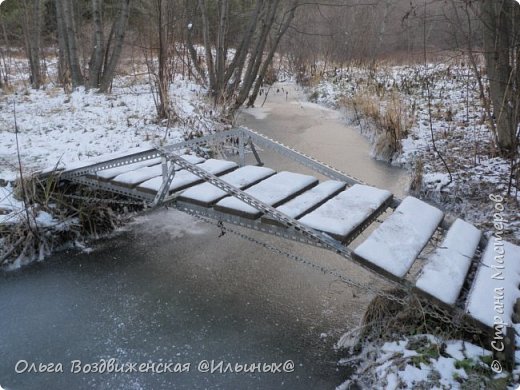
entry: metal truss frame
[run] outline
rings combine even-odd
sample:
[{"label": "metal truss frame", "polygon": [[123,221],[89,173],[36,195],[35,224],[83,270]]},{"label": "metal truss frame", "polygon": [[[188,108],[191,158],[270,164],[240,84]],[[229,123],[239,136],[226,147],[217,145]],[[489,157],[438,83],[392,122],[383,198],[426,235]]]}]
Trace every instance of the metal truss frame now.
[{"label": "metal truss frame", "polygon": [[[143,202],[146,206],[157,207],[161,205],[171,205],[181,211],[191,214],[205,217],[273,235],[282,238],[329,250],[355,263],[364,269],[381,277],[394,286],[410,292],[414,291],[414,284],[405,279],[400,279],[372,267],[366,262],[354,255],[348,245],[372,223],[389,208],[396,208],[402,200],[394,198],[379,209],[343,243],[324,233],[311,228],[246,193],[181,157],[185,149],[203,146],[208,144],[232,142],[234,147],[238,150],[239,164],[244,166],[248,147],[259,165],[263,165],[255,145],[271,150],[329,178],[345,182],[350,185],[366,183],[316,159],[249,129],[237,128],[228,131],[211,134],[202,137],[144,151],[87,166],[61,172],[60,179],[123,195]],[[218,211],[212,208],[204,207],[177,199],[182,191],[170,194],[169,187],[175,175],[175,165],[186,170],[249,205],[257,209],[270,219],[275,220],[276,224],[265,223],[260,219],[254,220]],[[160,190],[155,195],[86,177],[94,175],[99,171],[153,159],[162,157],[162,184]],[[462,312],[459,308],[451,307],[451,312]]]}]

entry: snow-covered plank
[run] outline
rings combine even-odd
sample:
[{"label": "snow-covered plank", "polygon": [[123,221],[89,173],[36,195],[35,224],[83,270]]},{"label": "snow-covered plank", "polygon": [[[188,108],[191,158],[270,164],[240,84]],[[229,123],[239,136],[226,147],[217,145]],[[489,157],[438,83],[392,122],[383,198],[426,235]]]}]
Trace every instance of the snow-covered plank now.
[{"label": "snow-covered plank", "polygon": [[[244,166],[236,170],[221,177],[222,180],[237,188],[243,189],[255,184],[266,178],[275,174],[274,170],[266,167],[252,166]],[[207,207],[212,204],[225,197],[228,193],[209,183],[203,183],[190,188],[183,192],[179,199],[185,201],[201,205]]]},{"label": "snow-covered plank", "polygon": [[86,175],[88,176],[97,179],[105,180],[109,180],[116,177],[116,176],[142,168],[153,166],[161,163],[161,158],[153,158],[155,159],[146,160],[131,164],[98,171],[92,175]]},{"label": "snow-covered plank", "polygon": [[384,207],[393,196],[389,191],[383,190],[368,186],[356,184],[350,188],[334,197],[318,208],[310,213],[303,216],[300,220],[304,224],[315,229],[325,232],[340,241],[345,241],[351,234],[377,211]]},{"label": "snow-covered plank", "polygon": [[[159,158],[159,164],[152,166],[148,166],[120,174],[113,178],[112,181],[116,184],[132,188],[139,184],[144,182],[155,177],[162,176],[162,165]],[[193,164],[198,164],[203,162],[206,160],[204,158],[192,155],[182,155],[182,157],[188,161]],[[181,168],[175,165],[175,170],[177,171]]]},{"label": "snow-covered plank", "polygon": [[500,321],[506,324],[511,324],[516,300],[520,298],[520,247],[493,236],[486,247],[474,281],[467,299],[466,312],[471,316],[485,325],[491,327]]},{"label": "snow-covered plank", "polygon": [[416,282],[416,286],[421,290],[445,303],[449,305],[454,304],[464,283],[466,276],[478,246],[481,236],[481,232],[471,224],[458,218],[449,229],[442,243],[427,260]]},{"label": "snow-covered plank", "polygon": [[[136,163],[98,171],[96,173],[96,178],[104,180],[108,180],[128,172],[134,171],[141,168],[150,167],[161,163],[161,157],[153,159],[142,161]],[[194,164],[198,164],[204,162],[205,160],[204,158],[193,155],[182,155],[183,158]]]},{"label": "snow-covered plank", "polygon": [[408,271],[417,257],[434,233],[443,218],[444,212],[413,197],[406,197],[391,216],[386,220],[360,245],[354,251],[355,256],[360,258],[398,278],[402,278]]},{"label": "snow-covered plank", "polygon": [[296,219],[322,205],[326,201],[346,188],[346,183],[333,180],[329,180],[319,184],[286,203],[283,204],[277,208],[277,210],[291,217]]},{"label": "snow-covered plank", "polygon": [[[244,191],[257,199],[271,206],[275,207],[284,202],[289,200],[319,183],[317,179],[311,176],[284,171],[272,176]],[[215,205],[215,209],[221,211],[249,218],[255,219],[262,215],[260,211],[236,198],[232,197],[228,197],[221,200]]]},{"label": "snow-covered plank", "polygon": [[[193,185],[201,183],[202,179],[196,175],[186,170],[181,170],[176,172],[170,186],[170,192],[181,190]],[[230,161],[213,159],[209,159],[198,165],[199,168],[215,175],[219,175],[227,173],[235,169],[238,165],[237,163]],[[162,176],[155,177],[140,184],[137,188],[142,191],[150,193],[157,193],[161,186],[163,181]]]}]

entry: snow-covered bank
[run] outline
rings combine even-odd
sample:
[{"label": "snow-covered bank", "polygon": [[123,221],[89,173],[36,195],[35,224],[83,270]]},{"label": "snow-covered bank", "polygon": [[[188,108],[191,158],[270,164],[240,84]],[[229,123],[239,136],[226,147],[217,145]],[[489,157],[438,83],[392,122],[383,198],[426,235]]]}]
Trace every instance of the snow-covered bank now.
[{"label": "snow-covered bank", "polygon": [[[29,89],[21,83],[12,85],[13,91],[0,91],[0,192],[0,261],[13,243],[5,241],[5,236],[18,229],[17,225],[26,223],[27,227],[45,228],[46,232],[53,229],[66,230],[62,220],[55,220],[52,215],[54,203],[30,206],[26,214],[21,188],[15,188],[15,182],[20,176],[19,157],[24,178],[28,178],[35,172],[56,167],[68,167],[83,163],[98,156],[146,148],[154,145],[175,142],[211,131],[220,130],[228,126],[219,121],[218,113],[207,102],[205,89],[191,81],[178,79],[170,87],[170,101],[176,116],[175,120],[157,120],[153,90],[147,77],[140,72],[115,79],[111,94],[101,94],[81,87],[67,94],[61,89],[50,84],[39,90]],[[77,224],[78,220],[69,220],[64,224],[70,226]],[[38,259],[46,254],[39,252]]]},{"label": "snow-covered bank", "polygon": [[[440,64],[405,66],[379,66],[375,71],[363,68],[340,69],[327,76],[309,91],[312,100],[330,107],[347,109],[348,119],[362,131],[374,144],[373,155],[377,158],[384,158],[399,166],[409,168],[413,174],[412,188],[413,192],[472,222],[485,231],[493,231],[493,203],[487,198],[492,194],[506,196],[504,215],[508,222],[504,235],[513,242],[520,242],[520,222],[517,217],[520,211],[520,196],[517,172],[511,175],[512,162],[499,156],[494,146],[492,133],[489,129],[486,112],[481,101],[477,81],[470,67],[465,64],[447,62]],[[373,116],[382,117],[389,111],[399,111],[395,114],[402,122],[396,150],[390,153],[386,150],[381,151],[380,138],[388,138],[388,134],[374,125]],[[449,173],[434,147],[432,136],[435,141],[435,146],[447,165]],[[430,118],[429,99],[431,110],[431,123]],[[428,88],[431,94],[428,100]],[[368,107],[359,107],[360,103]]]},{"label": "snow-covered bank", "polygon": [[[494,374],[490,367],[492,360],[491,352],[468,342],[457,340],[446,340],[427,334],[403,338],[397,341],[366,344],[360,353],[339,362],[343,365],[354,365],[357,369],[351,378],[336,389],[345,390],[357,386],[365,389],[383,388],[387,390],[406,389],[505,389],[508,382],[507,374]],[[349,347],[347,339],[341,339],[337,347]]]}]

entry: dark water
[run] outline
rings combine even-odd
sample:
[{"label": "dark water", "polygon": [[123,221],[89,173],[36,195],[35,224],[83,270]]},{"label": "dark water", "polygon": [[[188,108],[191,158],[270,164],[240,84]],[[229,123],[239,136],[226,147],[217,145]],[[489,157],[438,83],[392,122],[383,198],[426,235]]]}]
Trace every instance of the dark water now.
[{"label": "dark water", "polygon": [[[349,377],[348,369],[337,366],[338,357],[332,346],[343,333],[357,325],[371,297],[340,282],[230,234],[218,239],[219,230],[176,211],[159,210],[138,220],[119,235],[95,244],[93,253],[74,251],[62,252],[20,271],[0,274],[0,386],[7,389],[324,389],[333,389]],[[263,120],[246,114],[243,122],[376,185],[401,192],[407,173],[373,161],[368,157],[369,147],[354,129],[346,128],[337,114],[316,106],[299,104],[303,97],[292,90],[287,102],[282,94],[272,94],[266,105],[269,114]],[[365,283],[379,283],[371,275],[331,253],[251,232],[254,237],[291,252],[295,252]],[[71,362],[80,361],[84,370],[103,359],[113,359],[125,369],[133,367],[124,364],[147,364],[171,363],[172,370],[180,363],[186,372],[158,373],[71,373]],[[238,364],[294,362],[294,372],[262,373],[202,373],[197,366],[204,361]],[[17,362],[24,360],[30,363],[62,364],[63,373],[16,373]],[[299,169],[283,162],[285,169]],[[24,363],[18,363],[19,371],[25,368]]]}]

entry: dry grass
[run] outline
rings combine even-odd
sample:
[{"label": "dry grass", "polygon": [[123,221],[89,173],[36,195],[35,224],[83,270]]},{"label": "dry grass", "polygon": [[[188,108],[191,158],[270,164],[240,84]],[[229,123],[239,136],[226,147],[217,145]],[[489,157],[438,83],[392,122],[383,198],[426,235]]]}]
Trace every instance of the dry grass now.
[{"label": "dry grass", "polygon": [[371,126],[375,131],[374,151],[377,156],[386,160],[391,160],[394,155],[402,150],[401,140],[407,137],[414,122],[413,117],[405,103],[399,97],[397,93],[392,93],[386,96],[379,98],[377,93],[372,93],[367,89],[354,95],[351,100],[344,99],[342,104],[349,108],[353,109],[357,116],[359,121],[363,118],[369,122]]},{"label": "dry grass", "polygon": [[378,296],[371,301],[363,318],[361,327],[362,331],[359,338],[359,341],[367,340],[372,341],[380,339],[385,340],[393,340],[397,337],[421,334],[430,334],[438,336],[445,339],[460,339],[467,340],[473,343],[483,345],[488,341],[486,335],[482,333],[471,333],[457,325],[456,323],[448,324],[437,319],[430,315],[423,305],[424,304],[417,296],[407,295],[400,291],[387,291],[387,293],[392,294],[404,299],[407,302],[405,307],[394,301],[382,296]]},{"label": "dry grass", "polygon": [[[19,223],[7,224],[0,225],[0,266],[15,263],[23,264],[35,260],[41,260],[56,247],[66,242],[80,240],[84,237],[92,236],[96,237],[104,233],[110,232],[125,221],[124,214],[128,212],[129,206],[123,206],[113,202],[119,199],[111,194],[102,194],[89,189],[73,185],[57,189],[57,176],[49,175],[46,180],[41,180],[35,177],[25,179],[23,186],[19,179],[15,186],[15,198],[24,199],[28,209],[21,213]],[[52,215],[56,222],[55,226],[41,226],[35,219],[41,210]],[[90,201],[85,198],[96,199],[103,198],[107,201]],[[70,198],[71,194],[78,195],[86,199]],[[131,206],[132,210],[139,210],[140,206]]]}]

